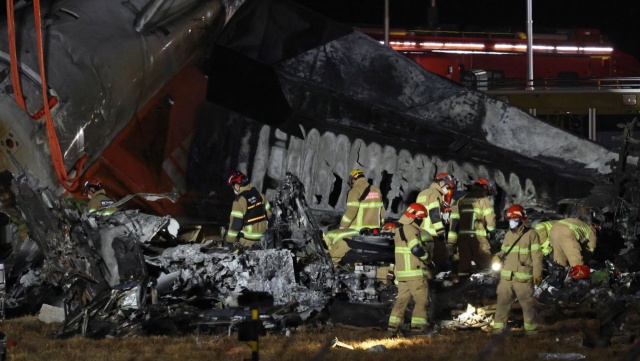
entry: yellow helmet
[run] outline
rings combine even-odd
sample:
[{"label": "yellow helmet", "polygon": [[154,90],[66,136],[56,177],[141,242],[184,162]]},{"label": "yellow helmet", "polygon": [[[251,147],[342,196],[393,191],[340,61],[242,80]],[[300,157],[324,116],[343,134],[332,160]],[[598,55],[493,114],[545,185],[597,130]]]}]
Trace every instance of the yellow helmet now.
[{"label": "yellow helmet", "polygon": [[350,172],[349,179],[349,185],[352,185],[353,183],[356,179],[364,177],[364,173],[362,170],[358,169],[354,169]]}]

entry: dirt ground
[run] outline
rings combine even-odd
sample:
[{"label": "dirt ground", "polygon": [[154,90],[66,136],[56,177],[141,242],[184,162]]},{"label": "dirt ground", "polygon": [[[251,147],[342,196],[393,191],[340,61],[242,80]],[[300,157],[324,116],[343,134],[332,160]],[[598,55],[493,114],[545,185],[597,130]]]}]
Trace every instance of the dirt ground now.
[{"label": "dirt ground", "polygon": [[[261,360],[415,360],[538,360],[538,353],[578,353],[586,356],[586,360],[634,360],[629,355],[640,348],[640,344],[623,343],[604,348],[588,348],[582,345],[583,330],[589,327],[587,320],[565,320],[552,325],[543,325],[538,335],[526,336],[516,329],[505,338],[489,335],[479,330],[468,330],[462,331],[444,330],[433,338],[418,337],[389,339],[384,331],[335,326],[319,331],[300,329],[292,331],[290,336],[271,334],[260,338],[259,356]],[[44,324],[32,316],[3,321],[1,329],[8,336],[10,349],[7,360],[19,361],[89,360],[93,361],[110,360],[136,361],[187,360],[243,360],[251,357],[251,351],[246,343],[237,341],[237,334],[212,336],[192,335],[181,337],[134,337],[118,339],[91,340],[79,337],[59,341],[51,337],[59,326]],[[351,345],[354,349],[327,346],[336,337],[342,342]],[[386,350],[382,352],[372,352],[367,350],[376,345],[384,345]]]}]

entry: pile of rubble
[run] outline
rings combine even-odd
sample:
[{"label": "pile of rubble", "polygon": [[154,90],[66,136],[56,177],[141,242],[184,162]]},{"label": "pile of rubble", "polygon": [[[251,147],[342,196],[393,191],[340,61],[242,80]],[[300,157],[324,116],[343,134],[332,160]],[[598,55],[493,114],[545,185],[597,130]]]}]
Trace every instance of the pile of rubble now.
[{"label": "pile of rubble", "polygon": [[487,314],[484,308],[477,308],[468,303],[466,311],[455,317],[454,321],[456,321],[454,328],[479,328],[488,325],[492,322],[492,316]]},{"label": "pile of rubble", "polygon": [[[295,176],[289,175],[279,189],[274,206],[276,217],[272,228],[256,249],[231,250],[212,243],[184,244],[178,239],[179,225],[170,217],[159,217],[132,210],[119,211],[107,217],[83,214],[44,191],[35,191],[26,176],[17,178],[14,191],[31,232],[28,238],[15,242],[9,259],[6,296],[7,314],[14,315],[36,312],[45,305],[41,314],[52,320],[63,320],[60,336],[80,334],[90,337],[160,334],[182,334],[190,332],[230,332],[252,317],[249,307],[259,307],[261,327],[274,332],[306,323],[328,321],[325,310],[330,312],[331,321],[371,327],[385,327],[396,291],[394,284],[377,278],[390,266],[369,250],[354,250],[353,260],[374,260],[367,263],[355,263],[336,269],[322,250],[321,232],[304,200],[304,188]],[[620,329],[628,310],[640,309],[640,272],[633,257],[638,253],[629,247],[613,262],[593,262],[591,278],[584,280],[566,280],[566,270],[549,266],[542,285],[536,289],[536,297],[540,303],[563,307],[562,311],[583,306],[600,312],[601,324]],[[441,326],[463,329],[479,328],[491,323],[492,308],[486,307],[494,302],[498,276],[489,271],[475,274],[463,282],[455,285],[450,273],[444,272],[437,276],[431,291],[434,307],[429,318],[446,319]]]}]

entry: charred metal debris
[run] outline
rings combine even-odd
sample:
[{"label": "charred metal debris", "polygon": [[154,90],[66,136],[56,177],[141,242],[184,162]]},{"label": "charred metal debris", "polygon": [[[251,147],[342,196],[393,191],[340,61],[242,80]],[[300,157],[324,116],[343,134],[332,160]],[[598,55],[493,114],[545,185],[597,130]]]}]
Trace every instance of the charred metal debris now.
[{"label": "charred metal debris", "polygon": [[[77,334],[92,337],[162,334],[179,335],[190,333],[230,333],[239,329],[243,322],[251,319],[251,308],[260,303],[259,319],[265,331],[280,332],[305,324],[311,326],[329,322],[385,328],[397,288],[386,274],[393,259],[392,235],[359,235],[349,241],[351,249],[337,268],[325,253],[321,228],[306,201],[304,186],[295,175],[288,173],[277,190],[273,205],[272,226],[254,249],[229,249],[216,240],[198,244],[180,242],[177,222],[171,218],[155,216],[132,210],[121,210],[107,217],[81,213],[77,207],[53,196],[45,189],[38,189],[23,172],[12,183],[11,188],[30,233],[24,239],[16,233],[2,254],[8,271],[5,301],[7,316],[38,313],[44,321],[61,321],[60,338]],[[589,264],[594,270],[591,279],[577,281],[566,278],[566,270],[548,265],[543,285],[536,292],[537,301],[545,305],[543,315],[549,319],[567,317],[572,313],[587,312],[599,317],[602,330],[584,342],[589,345],[607,345],[616,334],[639,332],[623,328],[627,311],[640,309],[640,267],[635,240],[619,231],[617,247],[606,241],[600,243],[601,254]],[[438,275],[432,278],[430,319],[441,320],[440,326],[461,329],[482,327],[490,322],[497,280],[493,273],[476,273],[462,284],[454,285],[447,270],[435,270]],[[609,219],[609,226],[615,229],[616,217]],[[617,214],[631,211],[620,207]],[[635,220],[627,217],[624,221],[636,224]]]}]

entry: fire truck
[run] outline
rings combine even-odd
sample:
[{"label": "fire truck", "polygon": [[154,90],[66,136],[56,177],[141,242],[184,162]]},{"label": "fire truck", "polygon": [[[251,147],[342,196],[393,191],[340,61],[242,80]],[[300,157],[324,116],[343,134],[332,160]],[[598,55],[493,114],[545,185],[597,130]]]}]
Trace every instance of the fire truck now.
[{"label": "fire truck", "polygon": [[[528,86],[527,79],[528,60],[526,34],[518,32],[471,32],[428,30],[392,30],[389,34],[389,46],[412,59],[429,71],[462,84],[469,88],[482,91],[498,100],[506,102],[558,126],[596,141],[608,147],[615,147],[617,143],[610,138],[620,132],[616,124],[633,119],[640,111],[638,100],[640,89],[640,62],[631,55],[617,49],[596,29],[583,28],[542,34],[533,34],[533,86]],[[384,33],[379,29],[362,28],[358,29],[383,43]]]}]

